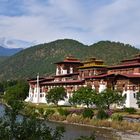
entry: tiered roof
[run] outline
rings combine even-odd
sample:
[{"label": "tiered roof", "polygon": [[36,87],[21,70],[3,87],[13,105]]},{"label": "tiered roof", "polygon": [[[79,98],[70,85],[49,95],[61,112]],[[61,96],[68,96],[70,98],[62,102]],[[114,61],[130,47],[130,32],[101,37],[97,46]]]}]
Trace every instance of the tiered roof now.
[{"label": "tiered roof", "polygon": [[80,66],[79,69],[82,69],[96,67],[105,67],[107,66],[103,64],[105,63],[101,60],[97,60],[97,59],[93,57],[88,60],[83,62],[83,66]]},{"label": "tiered roof", "polygon": [[67,57],[62,61],[54,63],[57,64],[69,63],[77,63],[81,64],[80,60],[76,58],[73,57],[73,56],[69,56]]},{"label": "tiered roof", "polygon": [[113,66],[110,66],[107,68],[111,69],[118,68],[122,68],[133,67],[140,66],[140,54],[136,55],[134,58],[130,59],[126,59],[122,61],[121,60],[121,64]]}]

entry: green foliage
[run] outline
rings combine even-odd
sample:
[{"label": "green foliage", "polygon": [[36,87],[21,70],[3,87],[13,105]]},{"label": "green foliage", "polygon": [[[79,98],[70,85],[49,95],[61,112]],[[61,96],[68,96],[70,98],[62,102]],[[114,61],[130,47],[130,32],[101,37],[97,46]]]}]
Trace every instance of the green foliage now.
[{"label": "green foliage", "polygon": [[93,109],[87,108],[85,108],[82,114],[82,115],[84,118],[88,118],[92,119],[92,118],[94,115]]},{"label": "green foliage", "polygon": [[70,113],[67,109],[59,108],[56,110],[58,111],[60,115],[64,116],[68,116]]},{"label": "green foliage", "polygon": [[105,119],[106,119],[110,116],[106,113],[108,112],[106,112],[102,109],[100,109],[99,111],[98,109],[97,116],[96,115],[97,119],[102,119],[100,120]]},{"label": "green foliage", "polygon": [[88,87],[81,87],[81,88],[74,92],[73,95],[69,100],[70,103],[72,104],[76,104],[81,105],[82,104],[87,106],[88,108],[89,106],[90,105],[91,105],[95,103],[96,97],[96,93],[93,89],[92,91],[92,88]]},{"label": "green foliage", "polygon": [[127,44],[119,43],[120,42],[101,41],[92,45],[88,46],[85,45],[77,41],[69,39],[65,39],[63,40],[58,40],[48,43],[42,44],[25,49],[18,53],[0,62],[0,80],[9,79],[26,78],[31,77],[35,77],[38,72],[42,75],[44,75],[51,74],[55,72],[55,67],[54,63],[60,60],[60,61],[70,54],[82,60],[93,56],[104,60],[106,64],[114,64],[119,63],[122,59],[126,59],[131,57],[139,52],[139,49],[137,49]]},{"label": "green foliage", "polygon": [[125,97],[124,97],[119,93],[117,91],[113,91],[113,90],[108,89],[104,91],[103,92],[98,94],[98,97],[96,99],[96,105],[100,108],[105,108],[110,109],[110,107],[112,104],[123,105],[125,100]]},{"label": "green foliage", "polygon": [[66,93],[64,88],[62,87],[56,87],[52,89],[46,94],[46,99],[48,103],[55,103],[53,104],[58,105],[58,101],[63,100],[64,100],[65,96],[66,98]]},{"label": "green foliage", "polygon": [[32,118],[28,118],[25,116],[23,116],[23,120],[21,121],[17,121],[16,118],[19,113],[19,112],[23,107],[23,106],[22,102],[20,102],[16,100],[16,101],[9,101],[10,109],[6,107],[6,120],[5,118],[1,118],[0,121],[0,139],[3,140],[13,140],[11,139],[20,140],[61,140],[61,139],[63,136],[64,131],[65,131],[63,127],[58,127],[54,130],[53,130],[47,126],[46,122],[44,122],[33,117]]},{"label": "green foliage", "polygon": [[44,114],[44,108],[38,108],[39,113],[42,115]]},{"label": "green foliage", "polygon": [[140,93],[139,91],[136,95],[137,103],[140,108]]},{"label": "green foliage", "polygon": [[123,120],[123,116],[119,114],[112,114],[111,117],[112,120],[115,121],[122,121]]},{"label": "green foliage", "polygon": [[28,93],[28,84],[24,81],[18,81],[17,84],[13,85],[14,86],[7,87],[7,91],[6,89],[4,97],[7,102],[10,100],[23,100],[27,97]]},{"label": "green foliage", "polygon": [[136,113],[136,109],[132,107],[128,108],[124,108],[124,111],[130,113],[128,114],[132,114]]},{"label": "green foliage", "polygon": [[55,110],[51,109],[48,109],[46,110],[45,111],[45,115],[46,119],[49,115],[51,115],[55,113]]}]

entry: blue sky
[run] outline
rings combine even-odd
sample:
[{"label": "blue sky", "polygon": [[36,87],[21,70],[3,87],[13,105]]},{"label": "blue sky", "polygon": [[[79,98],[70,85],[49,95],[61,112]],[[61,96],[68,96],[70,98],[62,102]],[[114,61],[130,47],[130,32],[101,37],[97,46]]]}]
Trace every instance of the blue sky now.
[{"label": "blue sky", "polygon": [[23,40],[27,42],[36,42],[40,43],[49,42],[57,39],[68,38],[75,39],[85,44],[91,44],[101,40],[106,40],[117,41],[121,42],[128,43],[135,46],[140,46],[140,0],[0,0],[0,38],[6,37],[7,38],[12,38],[20,40]]}]

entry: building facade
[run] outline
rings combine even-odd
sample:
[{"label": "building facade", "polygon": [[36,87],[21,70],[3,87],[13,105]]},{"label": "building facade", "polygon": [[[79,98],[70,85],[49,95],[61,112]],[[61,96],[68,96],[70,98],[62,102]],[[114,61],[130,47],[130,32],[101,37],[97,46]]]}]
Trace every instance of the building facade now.
[{"label": "building facade", "polygon": [[63,101],[61,101],[57,104],[62,105],[69,105],[69,97],[71,97],[74,91],[78,90],[80,87],[85,86],[83,87],[89,86],[93,89],[94,89],[99,93],[103,91],[107,88],[109,88],[113,90],[117,90],[126,96],[125,106],[128,107],[133,107],[138,108],[136,97],[136,93],[139,92],[140,88],[140,55],[136,55],[133,59],[123,60],[119,65],[111,66],[107,67],[102,60],[98,60],[95,58],[91,58],[85,62],[81,62],[77,59],[71,56],[64,59],[64,61],[59,62],[55,63],[56,65],[56,72],[54,76],[49,77],[45,77],[39,78],[39,74],[36,79],[30,79],[28,80],[30,87],[29,91],[29,95],[26,100],[27,102],[40,103],[46,103],[46,99],[45,96],[49,90],[55,87],[59,87],[61,86],[65,88],[67,94],[67,98]]}]

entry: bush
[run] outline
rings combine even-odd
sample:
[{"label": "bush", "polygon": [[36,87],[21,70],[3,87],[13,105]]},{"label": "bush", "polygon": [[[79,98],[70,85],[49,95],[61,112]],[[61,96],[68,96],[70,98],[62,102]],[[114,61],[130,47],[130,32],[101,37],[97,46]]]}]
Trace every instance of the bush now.
[{"label": "bush", "polygon": [[43,115],[44,113],[44,109],[42,108],[38,108],[39,114]]},{"label": "bush", "polygon": [[85,108],[82,114],[82,115],[84,118],[88,118],[92,119],[92,118],[94,115],[94,113],[92,109],[88,108],[86,108],[86,110]]},{"label": "bush", "polygon": [[106,119],[110,116],[103,110],[99,110],[97,114],[97,119],[102,119],[100,120],[105,119]]},{"label": "bush", "polygon": [[66,109],[61,108],[57,109],[57,110],[61,116],[67,116],[71,113]]},{"label": "bush", "polygon": [[112,120],[115,121],[122,121],[123,120],[123,116],[119,114],[112,114],[111,117]]},{"label": "bush", "polygon": [[132,114],[136,113],[136,109],[132,107],[128,108],[124,108],[124,111],[130,113],[128,114]]},{"label": "bush", "polygon": [[45,112],[45,116],[46,118],[50,115],[54,114],[56,112],[52,109],[47,109]]},{"label": "bush", "polygon": [[82,115],[81,114],[83,113],[84,109],[80,109],[74,108],[76,109],[69,109],[70,114]]}]

